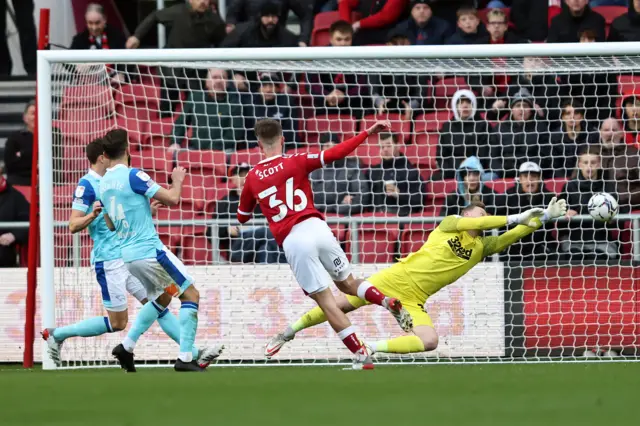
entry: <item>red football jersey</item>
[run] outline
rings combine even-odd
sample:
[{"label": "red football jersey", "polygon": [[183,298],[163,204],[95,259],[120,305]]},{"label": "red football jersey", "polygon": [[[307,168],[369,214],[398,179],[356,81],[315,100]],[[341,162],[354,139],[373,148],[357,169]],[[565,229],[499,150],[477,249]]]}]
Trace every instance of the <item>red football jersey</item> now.
[{"label": "red football jersey", "polygon": [[324,152],[315,154],[296,154],[292,156],[277,156],[263,160],[248,173],[241,196],[238,211],[238,216],[244,216],[248,219],[252,214],[256,204],[259,203],[263,214],[267,218],[272,233],[277,243],[281,245],[294,225],[310,217],[325,218],[314,206],[312,189],[308,176],[313,170],[323,167]]}]

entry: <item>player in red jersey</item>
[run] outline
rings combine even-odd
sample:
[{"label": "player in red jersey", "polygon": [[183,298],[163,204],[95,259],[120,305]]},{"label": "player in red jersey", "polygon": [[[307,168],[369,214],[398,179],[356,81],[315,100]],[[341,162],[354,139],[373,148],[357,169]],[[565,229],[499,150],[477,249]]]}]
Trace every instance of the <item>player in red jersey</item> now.
[{"label": "player in red jersey", "polygon": [[[237,214],[239,222],[244,223],[250,219],[256,203],[259,203],[277,243],[283,247],[287,260],[304,292],[314,300],[327,316],[328,321],[345,345],[355,356],[353,369],[373,369],[373,364],[366,348],[356,336],[354,329],[346,315],[340,310],[328,284],[333,280],[341,291],[386,308],[391,312],[404,330],[409,331],[413,327],[411,318],[398,299],[387,297],[369,283],[354,279],[348,259],[321,214],[313,205],[313,196],[308,176],[310,172],[332,162],[346,157],[371,135],[390,128],[389,121],[378,122],[367,130],[354,137],[318,154],[296,154],[288,157],[282,154],[283,144],[282,127],[278,121],[271,119],[263,119],[256,124],[255,131],[263,152],[267,158],[263,160],[247,174]],[[265,355],[269,357],[275,355],[289,338],[279,335],[268,344]]]}]

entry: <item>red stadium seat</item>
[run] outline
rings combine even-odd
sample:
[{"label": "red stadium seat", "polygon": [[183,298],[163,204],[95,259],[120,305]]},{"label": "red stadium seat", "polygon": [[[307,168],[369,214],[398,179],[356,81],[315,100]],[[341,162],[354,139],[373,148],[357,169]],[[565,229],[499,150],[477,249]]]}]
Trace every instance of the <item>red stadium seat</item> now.
[{"label": "red stadium seat", "polygon": [[450,120],[452,116],[451,112],[447,110],[442,110],[431,113],[424,114],[416,118],[415,125],[415,133],[422,133],[437,132],[441,129],[445,122]]},{"label": "red stadium seat", "polygon": [[407,256],[411,253],[419,250],[437,225],[438,224],[411,224],[405,225],[404,229],[401,234],[400,253],[403,257]]},{"label": "red stadium seat", "polygon": [[439,140],[439,136],[436,134],[429,134],[421,133],[415,135],[415,143],[411,145],[407,145],[404,149],[405,155],[408,157],[415,158],[418,160],[413,164],[419,164],[421,168],[428,168],[433,170],[437,170],[437,148]]},{"label": "red stadium seat", "polygon": [[104,136],[106,132],[116,127],[116,121],[112,118],[104,118],[107,116],[94,111],[84,110],[66,110],[64,117],[59,120],[54,121],[53,127],[58,129],[62,136],[62,145],[75,145],[84,147],[90,142],[97,138]]},{"label": "red stadium seat", "polygon": [[593,10],[603,16],[605,19],[607,29],[612,23],[614,19],[628,12],[628,7],[624,6],[598,6],[593,8]]},{"label": "red stadium seat", "polygon": [[120,85],[120,89],[116,91],[115,98],[116,103],[120,103],[126,105],[135,105],[148,110],[157,111],[160,100],[160,91],[159,87],[150,85],[136,84]]},{"label": "red stadium seat", "polygon": [[435,181],[430,182],[428,191],[429,195],[436,199],[444,199],[449,194],[456,190],[457,183],[455,179],[445,179],[447,180]]},{"label": "red stadium seat", "polygon": [[380,156],[380,145],[377,143],[370,143],[366,142],[361,145],[354,151],[354,155],[359,158],[363,166],[372,166],[380,164],[382,160]]},{"label": "red stadium seat", "polygon": [[148,121],[144,121],[134,117],[123,115],[116,115],[116,127],[122,129],[126,130],[129,138],[130,145],[132,150],[140,150],[140,146],[143,141],[143,135],[148,132],[148,128],[149,124]]},{"label": "red stadium seat", "polygon": [[554,193],[556,194],[560,194],[563,190],[566,183],[568,179],[564,178],[558,178],[554,179],[549,179],[545,181],[545,186],[549,191]]},{"label": "red stadium seat", "polygon": [[[71,207],[77,186],[76,184],[68,184],[66,185],[54,185],[53,190],[53,202],[54,208],[58,208],[62,207],[70,209]],[[69,218],[64,216],[62,220],[66,220]]]},{"label": "red stadium seat", "polygon": [[[173,251],[175,248],[180,246],[180,242],[183,235],[188,235],[205,234],[206,226],[195,226],[188,224],[158,225],[157,230],[162,242]],[[161,207],[158,211],[156,218],[158,220],[166,220],[179,221],[181,220],[189,222],[195,219],[195,215],[192,211],[182,210],[177,208]]]},{"label": "red stadium seat", "polygon": [[90,109],[95,109],[98,107],[108,107],[112,112],[114,99],[110,86],[97,85],[95,86],[79,84],[67,87],[64,90],[61,106],[62,111],[69,108]]},{"label": "red stadium seat", "polygon": [[23,195],[27,201],[28,202],[30,203],[31,199],[31,186],[21,185],[13,185],[14,190],[15,189]]},{"label": "red stadium seat", "polygon": [[[360,224],[358,230],[359,242],[359,263],[392,263],[397,256],[396,249],[400,232],[399,225],[395,224],[383,223],[385,224]],[[366,214],[362,217],[392,217],[384,214]],[[347,231],[347,240],[348,252],[350,251],[351,231]]]},{"label": "red stadium seat", "polygon": [[618,78],[618,93],[622,95],[622,94],[635,92],[635,91],[640,89],[640,76],[632,75],[619,75]]},{"label": "red stadium seat", "polygon": [[252,148],[245,150],[240,150],[230,154],[229,163],[229,168],[230,168],[239,164],[246,163],[252,166],[254,166],[264,158],[261,152],[260,148]]},{"label": "red stadium seat", "polygon": [[205,188],[201,187],[193,187],[184,185],[182,191],[180,209],[197,214],[202,213],[204,210],[206,201],[205,198]]},{"label": "red stadium seat", "polygon": [[325,116],[318,116],[304,120],[306,136],[307,142],[311,144],[317,144],[320,134],[328,132],[339,134],[344,138],[349,138],[355,135],[356,129],[356,122],[351,116],[343,115],[327,115]]},{"label": "red stadium seat", "polygon": [[[402,142],[407,141],[411,135],[411,121],[404,121],[401,114],[384,114],[380,115],[366,115],[361,122],[360,131],[366,130],[380,120],[389,120],[391,123],[391,131],[399,137]],[[378,135],[373,135],[368,138],[369,143],[376,142],[378,141]]]},{"label": "red stadium seat", "polygon": [[139,168],[143,170],[158,171],[170,173],[173,168],[173,155],[165,148],[146,148],[139,152],[131,152],[131,167]]},{"label": "red stadium seat", "polygon": [[436,109],[448,109],[449,107],[450,100],[456,91],[463,89],[470,89],[466,81],[463,77],[447,77],[437,82],[434,86],[435,105]]},{"label": "red stadium seat", "polygon": [[206,176],[214,175],[217,176],[227,176],[227,155],[224,151],[206,150],[181,150],[177,156],[177,164],[188,169],[190,174]]},{"label": "red stadium seat", "polygon": [[212,264],[213,258],[213,250],[212,250],[210,238],[204,235],[198,235],[196,236],[184,236],[182,239],[182,261],[187,265],[199,265],[203,266]]},{"label": "red stadium seat", "polygon": [[220,180],[215,180],[211,181],[208,181],[208,185],[205,188],[205,215],[210,216],[215,212],[216,206],[216,202],[221,199],[228,195],[231,188],[230,187],[227,182],[223,182]]},{"label": "red stadium seat", "polygon": [[[329,29],[333,23],[340,20],[340,13],[336,11],[327,12],[319,13],[315,16],[311,38],[311,46],[328,46],[330,42],[330,36]],[[358,13],[354,12],[352,15],[352,22],[356,22],[361,15]]]},{"label": "red stadium seat", "polygon": [[144,127],[145,132],[142,134],[141,141],[143,148],[152,146],[167,147],[172,143],[172,134],[174,125],[174,121],[173,117],[167,117],[149,121],[148,126]]},{"label": "red stadium seat", "polygon": [[504,193],[511,187],[515,186],[515,179],[511,178],[509,179],[498,179],[491,181],[484,182],[486,185],[493,190],[498,193]]}]

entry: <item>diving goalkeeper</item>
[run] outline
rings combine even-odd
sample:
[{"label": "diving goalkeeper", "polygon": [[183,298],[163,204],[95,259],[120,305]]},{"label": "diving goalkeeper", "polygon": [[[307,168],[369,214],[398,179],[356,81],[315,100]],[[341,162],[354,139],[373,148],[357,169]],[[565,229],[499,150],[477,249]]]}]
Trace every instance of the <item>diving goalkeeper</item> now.
[{"label": "diving goalkeeper", "polygon": [[[398,298],[413,319],[412,334],[368,344],[371,353],[380,352],[402,354],[435,350],[438,344],[438,337],[430,317],[424,308],[425,301],[441,289],[457,280],[485,258],[501,251],[539,228],[548,221],[564,216],[567,211],[565,200],[558,200],[554,197],[546,209],[534,208],[519,214],[507,216],[487,216],[483,202],[473,202],[462,210],[462,216],[447,216],[430,235],[425,244],[417,251],[393,265],[369,277],[367,281],[388,296]],[[293,339],[297,332],[324,322],[326,318],[321,309],[316,307],[306,313],[283,332],[273,337],[266,347],[265,354],[275,355],[285,343]],[[354,296],[347,296],[339,300],[339,307],[345,312],[350,312],[366,305],[366,301]],[[518,226],[498,236],[481,237],[482,231],[518,224]]]}]

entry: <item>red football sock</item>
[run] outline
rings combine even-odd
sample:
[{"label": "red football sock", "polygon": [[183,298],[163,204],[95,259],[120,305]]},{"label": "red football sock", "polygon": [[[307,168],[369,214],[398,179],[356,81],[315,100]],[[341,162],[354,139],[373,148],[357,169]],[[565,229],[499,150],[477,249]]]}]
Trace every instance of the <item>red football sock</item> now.
[{"label": "red football sock", "polygon": [[367,301],[373,304],[382,306],[386,296],[382,293],[375,287],[369,283],[370,282],[365,281],[358,287],[357,292],[358,297]]},{"label": "red football sock", "polygon": [[361,343],[357,337],[353,326],[350,326],[345,329],[337,333],[339,338],[340,338],[348,349],[353,353],[358,352],[362,347]]}]

